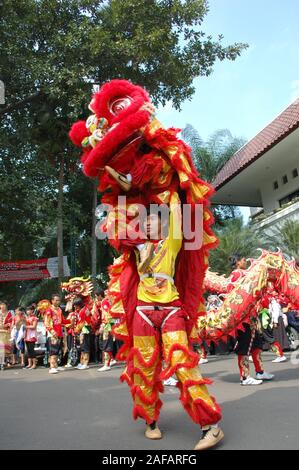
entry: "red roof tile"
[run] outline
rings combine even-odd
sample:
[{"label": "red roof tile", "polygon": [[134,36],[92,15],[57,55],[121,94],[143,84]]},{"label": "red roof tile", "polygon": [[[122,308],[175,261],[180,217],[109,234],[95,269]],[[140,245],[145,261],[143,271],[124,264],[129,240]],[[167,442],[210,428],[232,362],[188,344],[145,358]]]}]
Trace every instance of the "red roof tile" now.
[{"label": "red roof tile", "polygon": [[239,173],[246,167],[263,155],[263,154],[297,128],[299,127],[299,99],[297,99],[266,127],[232,156],[219,172],[213,182],[213,185],[217,190]]}]

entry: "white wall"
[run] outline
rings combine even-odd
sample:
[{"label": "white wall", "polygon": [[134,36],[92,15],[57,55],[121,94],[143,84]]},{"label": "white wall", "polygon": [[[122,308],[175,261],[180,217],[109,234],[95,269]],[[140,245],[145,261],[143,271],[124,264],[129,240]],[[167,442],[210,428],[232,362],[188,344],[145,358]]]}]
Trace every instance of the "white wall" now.
[{"label": "white wall", "polygon": [[[299,189],[299,176],[293,179],[292,173],[293,169],[297,168],[299,174],[299,161],[294,161],[293,163],[289,163],[285,169],[283,174],[280,173],[270,179],[265,181],[263,186],[260,188],[261,192],[263,205],[265,213],[269,213],[275,209],[280,207],[279,200],[283,198],[293,192]],[[282,177],[286,174],[288,178],[288,183],[283,185]],[[278,189],[274,190],[273,184],[276,179],[279,185]]]},{"label": "white wall", "polygon": [[282,209],[276,213],[272,214],[263,220],[259,222],[257,222],[252,225],[253,229],[257,230],[264,229],[267,234],[271,235],[273,228],[283,225],[287,220],[299,220],[299,202],[294,203]]},{"label": "white wall", "polygon": [[258,213],[262,211],[264,209],[261,207],[250,207],[250,215],[253,216]]}]

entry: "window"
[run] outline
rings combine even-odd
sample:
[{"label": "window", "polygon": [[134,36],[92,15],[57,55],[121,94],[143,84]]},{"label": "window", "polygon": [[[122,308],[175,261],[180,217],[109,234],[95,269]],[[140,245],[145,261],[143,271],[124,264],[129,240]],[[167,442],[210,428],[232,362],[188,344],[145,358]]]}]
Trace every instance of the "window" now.
[{"label": "window", "polygon": [[273,184],[273,189],[276,190],[277,190],[279,186],[278,187],[278,183],[276,180]]},{"label": "window", "polygon": [[298,170],[296,167],[294,170],[293,168],[292,174],[293,178],[299,177],[298,176]]},{"label": "window", "polygon": [[283,184],[287,184],[288,183],[288,179],[287,175],[284,175],[282,178],[282,180]]},{"label": "window", "polygon": [[286,204],[299,197],[299,190],[296,191],[283,198],[279,200],[280,207],[281,207],[285,204]]}]

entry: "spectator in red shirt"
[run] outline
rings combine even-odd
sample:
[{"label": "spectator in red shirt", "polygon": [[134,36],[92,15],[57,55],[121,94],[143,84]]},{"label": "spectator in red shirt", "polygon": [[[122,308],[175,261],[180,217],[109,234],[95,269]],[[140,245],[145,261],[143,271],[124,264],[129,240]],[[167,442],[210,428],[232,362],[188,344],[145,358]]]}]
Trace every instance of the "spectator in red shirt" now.
[{"label": "spectator in red shirt", "polygon": [[7,365],[10,366],[9,359],[11,355],[11,351],[10,332],[12,320],[12,316],[10,311],[8,311],[8,305],[6,301],[1,301],[0,304],[0,369],[3,370],[5,365],[5,361],[7,360]]},{"label": "spectator in red shirt", "polygon": [[50,368],[49,371],[50,374],[55,374],[64,369],[62,367],[58,367],[58,356],[61,350],[63,341],[63,325],[68,325],[69,321],[64,319],[62,311],[60,307],[61,297],[57,294],[53,294],[51,300],[52,305],[46,310],[44,318],[44,323],[46,328],[48,340]]},{"label": "spectator in red shirt", "polygon": [[37,324],[38,320],[34,313],[35,309],[33,305],[26,307],[26,315],[27,313],[26,322],[25,342],[26,346],[28,359],[28,364],[27,369],[37,369],[37,360],[35,356],[35,352],[34,347],[37,340]]},{"label": "spectator in red shirt", "polygon": [[11,338],[13,349],[13,356],[12,354],[13,360],[12,365],[16,365],[18,362],[18,355],[20,355],[21,361],[21,367],[25,368],[25,343],[24,339],[25,335],[25,330],[26,318],[25,314],[26,310],[22,307],[17,307],[15,310],[15,315],[12,320],[11,325]]}]

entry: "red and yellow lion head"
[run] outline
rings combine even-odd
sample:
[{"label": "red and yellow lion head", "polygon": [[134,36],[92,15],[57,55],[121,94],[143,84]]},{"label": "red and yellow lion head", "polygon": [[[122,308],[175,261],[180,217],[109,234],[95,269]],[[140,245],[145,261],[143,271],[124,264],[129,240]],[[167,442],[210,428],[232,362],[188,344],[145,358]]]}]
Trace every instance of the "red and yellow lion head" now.
[{"label": "red and yellow lion head", "polygon": [[139,146],[142,139],[142,130],[149,122],[154,110],[147,92],[142,88],[126,80],[121,80],[115,79],[105,84],[100,88],[99,92],[95,93],[88,108],[94,113],[85,121],[79,121],[74,124],[71,129],[69,135],[74,144],[83,148],[82,160],[84,173],[90,177],[96,177],[100,175],[106,164],[113,164],[113,167],[125,172],[123,165],[126,159],[125,165],[130,165],[126,158],[119,162],[116,162],[118,154],[129,146]]}]

